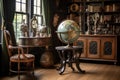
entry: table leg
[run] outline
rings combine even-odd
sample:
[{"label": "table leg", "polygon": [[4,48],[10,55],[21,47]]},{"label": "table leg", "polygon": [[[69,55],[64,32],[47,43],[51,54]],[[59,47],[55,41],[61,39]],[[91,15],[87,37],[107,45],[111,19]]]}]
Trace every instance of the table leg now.
[{"label": "table leg", "polygon": [[60,70],[59,71],[60,76],[65,70],[66,68],[66,62],[64,54],[64,51],[62,51],[62,53],[59,51],[58,51],[60,59],[61,59],[60,63],[60,67],[56,70]]},{"label": "table leg", "polygon": [[79,65],[80,65],[80,63],[79,59],[76,59],[76,66],[79,71],[79,72],[84,73],[85,73],[85,70],[82,70]]},{"label": "table leg", "polygon": [[74,72],[75,70],[72,65],[72,62],[69,62],[68,64],[70,68],[71,66],[71,68]]},{"label": "table leg", "polygon": [[81,53],[76,52],[75,57],[76,55],[75,59],[76,67],[77,68],[79,72],[84,73],[85,73],[85,70],[82,70],[80,67],[80,59]]},{"label": "table leg", "polygon": [[76,69],[73,68],[72,61],[73,63],[72,59],[73,55],[70,51],[67,55],[68,56],[68,60],[67,60],[69,67],[72,67],[70,68],[74,71]]}]

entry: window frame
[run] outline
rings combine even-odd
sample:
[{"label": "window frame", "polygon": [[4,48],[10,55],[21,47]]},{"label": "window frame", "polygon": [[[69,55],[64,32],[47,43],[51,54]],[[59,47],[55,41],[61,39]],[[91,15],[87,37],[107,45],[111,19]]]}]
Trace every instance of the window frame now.
[{"label": "window frame", "polygon": [[[14,24],[14,33],[15,33],[15,37],[17,42],[18,42],[20,36],[22,36],[20,35],[20,30],[17,30],[17,28],[19,28],[20,27],[20,24],[22,24],[22,20],[21,23],[19,22],[19,24],[18,24],[18,21],[15,20],[15,17],[17,17],[17,14],[26,15],[27,16],[27,19],[26,19],[27,20],[26,23],[28,25],[28,28],[29,28],[29,33],[31,31],[31,25],[30,25],[30,22],[34,15],[36,16],[37,20],[39,16],[41,18],[41,21],[38,21],[42,23],[38,24],[39,27],[41,25],[43,24],[43,16],[42,16],[42,0],[39,1],[41,2],[39,7],[41,7],[39,12],[40,12],[40,14],[34,14],[34,0],[26,0],[26,12],[22,12],[22,8],[21,11],[19,12],[15,9],[14,21],[13,24]],[[20,5],[22,5],[22,0],[18,0],[21,1],[20,3],[21,3]],[[17,0],[16,0],[16,3],[17,3]],[[38,1],[36,0],[36,1]],[[23,20],[23,18],[22,19]],[[36,3],[37,4],[37,3]],[[17,6],[18,7],[18,6]],[[38,7],[38,6],[37,6]],[[20,7],[21,8],[21,7]],[[19,26],[18,25],[19,25]],[[30,34],[30,33],[29,34]]]}]

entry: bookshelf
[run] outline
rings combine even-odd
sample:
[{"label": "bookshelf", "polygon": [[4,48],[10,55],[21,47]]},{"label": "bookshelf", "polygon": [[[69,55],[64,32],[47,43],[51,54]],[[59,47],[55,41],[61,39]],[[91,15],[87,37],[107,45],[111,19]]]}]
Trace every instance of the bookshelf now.
[{"label": "bookshelf", "polygon": [[71,19],[75,21],[80,25],[80,29],[82,32],[82,34],[105,34],[120,35],[120,9],[119,4],[120,6],[120,0],[114,0],[116,1],[112,0],[72,0],[72,2],[68,3],[68,19]]}]

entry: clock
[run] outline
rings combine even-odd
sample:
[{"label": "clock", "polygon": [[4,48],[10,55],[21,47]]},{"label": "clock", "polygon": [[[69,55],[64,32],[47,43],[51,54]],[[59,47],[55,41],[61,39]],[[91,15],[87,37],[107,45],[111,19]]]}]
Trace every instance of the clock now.
[{"label": "clock", "polygon": [[31,21],[31,27],[33,35],[33,36],[37,36],[36,35],[38,27],[38,19],[37,21],[36,16],[33,16],[32,20]]},{"label": "clock", "polygon": [[75,3],[74,2],[71,6],[70,4],[70,10],[71,12],[75,12],[79,11],[79,5]]}]

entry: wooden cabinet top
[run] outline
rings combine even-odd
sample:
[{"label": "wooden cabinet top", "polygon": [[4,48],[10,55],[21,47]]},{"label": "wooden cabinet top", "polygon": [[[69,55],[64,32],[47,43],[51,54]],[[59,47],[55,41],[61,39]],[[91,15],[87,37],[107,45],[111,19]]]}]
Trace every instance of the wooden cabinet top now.
[{"label": "wooden cabinet top", "polygon": [[116,37],[118,35],[108,35],[110,34],[102,35],[98,35],[100,34],[94,35],[93,34],[91,35],[81,34],[80,37]]}]

